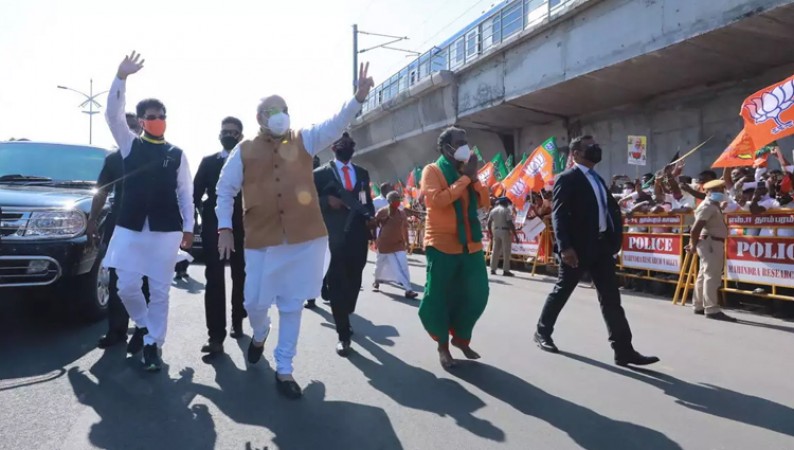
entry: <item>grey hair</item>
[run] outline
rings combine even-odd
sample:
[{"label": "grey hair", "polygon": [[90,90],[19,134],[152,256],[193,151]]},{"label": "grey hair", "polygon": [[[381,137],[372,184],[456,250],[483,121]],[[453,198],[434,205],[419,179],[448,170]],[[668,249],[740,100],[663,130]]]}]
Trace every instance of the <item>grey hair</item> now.
[{"label": "grey hair", "polygon": [[386,196],[387,201],[391,202],[394,201],[399,201],[400,199],[400,194],[396,191],[390,191]]}]

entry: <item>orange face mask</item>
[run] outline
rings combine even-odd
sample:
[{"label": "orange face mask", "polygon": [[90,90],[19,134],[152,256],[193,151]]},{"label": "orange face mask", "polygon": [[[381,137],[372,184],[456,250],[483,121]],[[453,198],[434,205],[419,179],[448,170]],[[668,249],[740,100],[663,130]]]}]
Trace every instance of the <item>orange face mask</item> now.
[{"label": "orange face mask", "polygon": [[163,137],[166,129],[166,121],[163,119],[155,119],[153,120],[143,120],[143,129],[150,135],[154,137]]}]

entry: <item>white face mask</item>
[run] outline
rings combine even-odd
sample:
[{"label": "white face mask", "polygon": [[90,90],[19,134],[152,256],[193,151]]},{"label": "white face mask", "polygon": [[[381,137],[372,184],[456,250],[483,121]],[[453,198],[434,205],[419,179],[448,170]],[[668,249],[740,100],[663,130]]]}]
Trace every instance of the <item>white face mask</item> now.
[{"label": "white face mask", "polygon": [[724,201],[725,197],[724,193],[720,192],[711,192],[709,195],[709,199],[714,202],[716,203],[720,203]]},{"label": "white face mask", "polygon": [[463,162],[467,162],[471,155],[471,151],[468,145],[464,145],[457,148],[454,153],[453,157],[458,161]]},{"label": "white face mask", "polygon": [[290,128],[290,119],[289,115],[283,112],[280,112],[270,116],[267,121],[267,129],[275,136],[281,136],[285,135]]}]

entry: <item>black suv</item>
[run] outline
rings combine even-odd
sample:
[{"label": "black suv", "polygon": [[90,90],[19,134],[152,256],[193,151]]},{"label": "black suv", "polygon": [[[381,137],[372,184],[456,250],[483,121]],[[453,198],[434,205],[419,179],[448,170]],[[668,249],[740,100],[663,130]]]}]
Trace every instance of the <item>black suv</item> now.
[{"label": "black suv", "polygon": [[[96,187],[95,182],[109,151],[99,147],[23,141],[0,142],[0,298],[5,297],[4,292],[19,290],[26,297],[40,296],[65,307],[79,319],[96,321],[106,313],[108,300],[107,275],[100,265],[105,252],[103,247],[89,244],[85,234],[88,214]],[[102,218],[106,217],[110,205],[105,205]]]}]

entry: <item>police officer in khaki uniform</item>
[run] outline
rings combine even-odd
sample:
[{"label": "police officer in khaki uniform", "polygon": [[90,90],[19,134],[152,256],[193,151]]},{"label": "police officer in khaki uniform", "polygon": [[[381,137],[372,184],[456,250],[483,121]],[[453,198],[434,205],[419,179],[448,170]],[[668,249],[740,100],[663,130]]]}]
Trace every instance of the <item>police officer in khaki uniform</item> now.
[{"label": "police officer in khaki uniform", "polygon": [[514,237],[516,237],[516,232],[512,213],[509,207],[510,203],[509,198],[502,197],[497,200],[497,206],[490,211],[488,218],[488,226],[492,236],[491,274],[495,275],[500,257],[503,257],[503,275],[509,277],[514,276],[510,269],[511,245]]},{"label": "police officer in khaki uniform", "polygon": [[726,198],[724,192],[726,183],[722,180],[713,180],[703,185],[707,195],[706,199],[695,209],[695,222],[691,230],[690,243],[687,247],[688,252],[696,251],[700,260],[700,266],[693,296],[694,310],[695,314],[704,315],[708,318],[735,323],[736,319],[722,312],[718,303],[719,288],[721,284],[724,265],[724,243],[728,235],[728,231],[720,205]]}]

